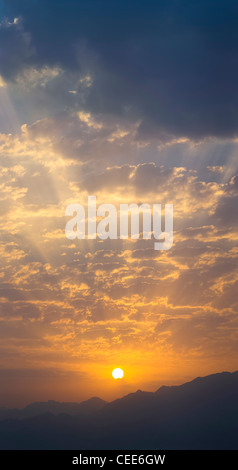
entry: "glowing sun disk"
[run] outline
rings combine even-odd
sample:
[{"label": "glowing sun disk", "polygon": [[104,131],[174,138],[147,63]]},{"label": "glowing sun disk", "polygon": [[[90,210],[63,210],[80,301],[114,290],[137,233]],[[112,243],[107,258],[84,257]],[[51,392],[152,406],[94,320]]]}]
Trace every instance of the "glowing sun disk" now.
[{"label": "glowing sun disk", "polygon": [[118,368],[117,368],[113,370],[112,375],[114,379],[122,379],[124,375],[124,373],[122,369]]}]

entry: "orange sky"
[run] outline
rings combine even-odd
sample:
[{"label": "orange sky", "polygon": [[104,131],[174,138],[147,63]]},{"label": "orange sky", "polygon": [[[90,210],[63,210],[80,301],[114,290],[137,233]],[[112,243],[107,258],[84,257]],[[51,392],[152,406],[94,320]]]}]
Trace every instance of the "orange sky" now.
[{"label": "orange sky", "polygon": [[[224,370],[235,370],[237,346],[236,337],[237,231],[231,224],[228,228],[217,215],[220,207],[232,199],[235,188],[234,179],[223,180],[226,170],[220,168],[210,172],[210,181],[202,181],[196,170],[174,167],[167,169],[153,163],[111,164],[110,168],[100,169],[100,175],[87,178],[85,164],[65,157],[51,137],[52,127],[48,134],[43,120],[31,126],[24,126],[20,135],[2,135],[0,144],[5,166],[1,171],[2,204],[3,212],[1,222],[2,243],[1,248],[1,365],[3,378],[1,390],[1,403],[24,404],[30,401],[48,399],[79,400],[96,394],[109,400],[139,388],[154,390],[162,384],[181,383],[196,376]],[[84,203],[93,188],[99,203],[106,202],[117,204],[125,202],[174,203],[174,242],[171,250],[158,252],[154,250],[153,240],[67,240],[64,231],[66,220],[64,213],[67,204],[73,202]],[[82,132],[105,133],[113,156],[119,144],[108,138],[115,131],[106,123],[96,130],[76,117],[74,124]],[[125,378],[118,385],[111,377],[111,371],[116,365],[125,369]],[[127,135],[116,138],[128,148],[133,147]],[[58,121],[52,121],[51,126],[58,128]],[[193,143],[180,144],[193,149]],[[150,175],[150,184],[147,188],[147,180]],[[218,172],[218,182],[213,178]]]},{"label": "orange sky", "polygon": [[[179,384],[200,376],[225,370],[237,370],[238,253],[237,206],[238,189],[237,164],[238,143],[235,132],[212,132],[213,126],[205,132],[202,125],[208,114],[199,115],[200,103],[193,103],[198,114],[191,114],[190,120],[196,117],[200,124],[200,133],[194,134],[188,124],[180,127],[180,119],[187,119],[188,110],[177,112],[177,128],[165,106],[163,127],[157,114],[148,117],[145,97],[151,96],[144,82],[135,90],[129,86],[131,80],[114,81],[125,95],[121,112],[117,111],[121,97],[110,88],[112,70],[109,65],[117,66],[114,56],[103,62],[99,53],[88,51],[84,43],[74,47],[83,63],[75,69],[63,61],[50,59],[45,50],[45,61],[37,55],[37,40],[21,18],[17,17],[0,22],[0,35],[6,33],[5,47],[9,57],[19,58],[6,67],[0,64],[0,371],[0,406],[23,406],[30,402],[41,400],[79,401],[96,395],[108,401],[138,389],[155,390],[161,385]],[[89,195],[96,195],[98,204],[144,203],[174,205],[174,232],[172,249],[166,251],[154,251],[154,240],[68,240],[65,235],[65,208],[72,203],[86,204]],[[111,374],[114,367],[120,367],[126,372],[123,381],[113,381]],[[97,110],[100,102],[107,103],[108,109]],[[134,91],[138,107],[129,102]],[[175,101],[167,93],[168,106]],[[10,49],[17,44],[19,48],[16,53]],[[108,76],[103,69],[107,64],[109,69]]]}]

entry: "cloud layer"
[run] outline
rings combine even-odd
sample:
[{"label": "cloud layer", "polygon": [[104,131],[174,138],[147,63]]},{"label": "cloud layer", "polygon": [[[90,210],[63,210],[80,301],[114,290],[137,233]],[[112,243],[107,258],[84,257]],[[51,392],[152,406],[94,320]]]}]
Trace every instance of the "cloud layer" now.
[{"label": "cloud layer", "polygon": [[[83,106],[91,112],[107,114],[139,121],[138,138],[158,138],[163,141],[175,136],[182,136],[197,139],[209,136],[232,137],[237,134],[238,119],[237,114],[237,96],[238,70],[236,54],[238,40],[237,31],[238,6],[234,0],[213,2],[202,1],[192,4],[186,0],[178,3],[174,1],[145,3],[131,0],[125,3],[104,1],[100,3],[94,0],[86,2],[71,1],[58,3],[54,1],[19,1],[5,1],[5,14],[14,20],[3,20],[0,27],[1,59],[0,71],[4,77],[12,80],[28,67],[35,67],[38,72],[43,67],[61,67],[67,75],[80,77],[89,75],[94,84],[87,95]],[[54,99],[62,99],[62,86]],[[73,85],[79,93],[79,81]]]}]

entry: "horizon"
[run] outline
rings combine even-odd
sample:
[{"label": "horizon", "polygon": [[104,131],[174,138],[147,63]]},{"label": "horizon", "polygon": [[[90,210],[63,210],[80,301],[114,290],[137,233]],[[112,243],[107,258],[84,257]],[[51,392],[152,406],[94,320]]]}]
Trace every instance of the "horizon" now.
[{"label": "horizon", "polygon": [[126,454],[127,459],[130,458],[130,448],[135,459],[139,451],[140,456],[146,458],[140,452],[147,449],[152,455],[151,449],[161,449],[167,454],[169,449],[178,450],[188,450],[205,449],[214,450],[237,449],[237,423],[238,409],[237,404],[238,382],[238,370],[234,373],[225,372],[197,379],[180,386],[161,388],[153,393],[138,391],[109,403],[96,399],[82,403],[34,403],[22,410],[0,410],[0,448],[6,450],[60,450],[63,457],[62,450],[72,450],[74,457],[79,453],[87,457],[87,452],[93,450],[93,455],[100,450],[106,454],[105,447],[114,451],[114,458],[119,454],[115,451],[120,449],[120,460]]},{"label": "horizon", "polygon": [[43,403],[49,403],[51,402],[59,404],[80,404],[94,399],[98,399],[103,401],[108,404],[126,397],[126,396],[136,394],[137,392],[148,393],[156,393],[160,388],[167,387],[177,387],[188,384],[199,379],[205,379],[209,377],[225,374],[231,375],[237,373],[238,373],[238,370],[229,371],[227,370],[222,370],[224,371],[212,373],[204,376],[198,376],[191,378],[185,382],[177,383],[173,383],[169,384],[163,383],[153,390],[147,390],[139,388],[119,396],[117,396],[112,399],[107,400],[100,396],[96,395],[90,396],[81,400],[77,401],[64,401],[66,400],[59,401],[53,398],[51,398],[44,400],[37,400],[26,403],[19,407],[16,406],[12,408],[9,407],[4,404],[0,403],[0,408],[5,408],[10,410],[16,408],[14,409],[24,410],[28,406],[35,404]]}]

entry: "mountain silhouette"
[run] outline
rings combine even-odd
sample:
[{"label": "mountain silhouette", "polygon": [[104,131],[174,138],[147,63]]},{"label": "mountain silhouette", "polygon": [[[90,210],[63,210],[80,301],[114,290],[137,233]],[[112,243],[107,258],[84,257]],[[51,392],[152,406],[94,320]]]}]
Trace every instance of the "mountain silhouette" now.
[{"label": "mountain silhouette", "polygon": [[0,408],[0,420],[7,419],[24,419],[38,416],[47,413],[51,413],[54,415],[58,415],[62,413],[74,416],[85,414],[89,414],[99,410],[104,406],[107,402],[97,397],[93,397],[88,400],[84,401],[80,403],[75,403],[65,402],[61,403],[56,401],[50,400],[46,402],[36,402],[28,405],[21,410],[15,409]]},{"label": "mountain silhouette", "polygon": [[[78,449],[82,450],[95,449],[164,449],[238,449],[238,372],[224,372],[193,380],[180,386],[162,387],[155,392],[144,392],[140,390],[109,403],[104,402],[97,397],[79,404],[52,402],[33,404],[20,411],[26,413],[36,413],[35,417],[18,417],[18,419],[1,419],[0,424],[0,449]],[[2,414],[7,410],[0,410]]]}]

